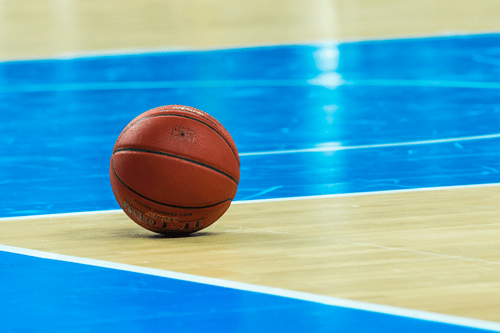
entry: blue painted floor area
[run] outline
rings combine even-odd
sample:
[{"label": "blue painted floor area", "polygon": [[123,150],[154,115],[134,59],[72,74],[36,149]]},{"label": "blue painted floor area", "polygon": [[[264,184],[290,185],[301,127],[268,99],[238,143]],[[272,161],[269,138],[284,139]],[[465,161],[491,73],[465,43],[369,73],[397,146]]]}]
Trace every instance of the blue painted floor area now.
[{"label": "blue painted floor area", "polygon": [[281,332],[285,326],[287,332],[433,332],[481,332],[482,330],[379,313],[327,305],[311,302],[172,279],[137,273],[33,257],[0,251],[0,309],[1,331],[6,333],[15,332],[177,332]]},{"label": "blue painted floor area", "polygon": [[[486,35],[295,46],[282,46],[195,52],[181,52],[0,63],[0,107],[2,118],[0,125],[0,217],[96,210],[118,209],[108,182],[108,164],[113,144],[123,127],[138,114],[160,105],[183,104],[203,109],[218,118],[232,134],[240,153],[312,148],[333,145],[367,145],[493,134],[499,132],[500,114],[500,68],[498,64],[500,35]],[[236,200],[300,196],[500,182],[499,140],[480,140],[473,142],[344,151],[333,154],[319,153],[242,157],[241,181]]]},{"label": "blue painted floor area", "polygon": [[[251,200],[259,198],[292,197],[302,195],[308,196],[337,193],[349,193],[460,185],[500,182],[500,139],[463,142],[382,148],[346,150],[329,153],[308,153],[261,156],[247,156],[242,160],[246,162],[242,167],[247,176],[240,182],[244,184],[239,191],[239,198]],[[266,187],[268,192],[262,191]]]},{"label": "blue painted floor area", "polygon": [[[0,63],[0,217],[118,209],[109,184],[108,167],[113,144],[124,126],[138,114],[160,105],[182,104],[200,108],[218,118],[231,133],[241,154],[241,180],[236,200],[274,198],[500,182],[500,138],[384,147],[369,147],[328,152],[244,155],[248,153],[344,146],[374,145],[498,134],[500,119],[500,50],[500,35],[486,35],[314,45],[265,47],[196,52],[178,52]],[[51,332],[150,331],[154,328],[171,332],[205,331],[276,332],[287,326],[289,332],[466,332],[472,329],[350,309],[133,273],[0,252],[0,319],[2,332],[30,332],[42,327]]]}]

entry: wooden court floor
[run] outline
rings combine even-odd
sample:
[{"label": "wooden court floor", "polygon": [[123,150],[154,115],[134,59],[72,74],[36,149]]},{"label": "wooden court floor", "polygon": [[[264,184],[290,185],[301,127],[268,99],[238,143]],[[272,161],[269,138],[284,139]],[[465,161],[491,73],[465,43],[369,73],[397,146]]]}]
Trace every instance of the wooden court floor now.
[{"label": "wooden court floor", "polygon": [[[334,196],[330,197],[234,204],[223,218],[208,229],[186,238],[168,239],[139,228],[120,211],[100,214],[0,220],[0,244],[174,271],[368,302],[500,322],[500,193],[498,185],[388,193]],[[331,39],[340,40],[359,40],[454,34],[500,32],[500,2],[491,0],[469,1],[388,1],[350,0],[235,1],[113,1],[0,0],[0,59],[7,60],[59,57],[84,53],[129,52],[139,49],[214,48],[252,45],[297,43]]]},{"label": "wooden court floor", "polygon": [[214,225],[187,238],[170,239],[147,231],[134,224],[122,212],[4,221],[0,224],[1,244],[69,255],[135,265],[229,280],[374,303],[493,321],[498,321],[500,310],[500,270],[498,258],[500,226],[500,191],[498,186],[432,190],[332,197],[328,198],[236,204]]},{"label": "wooden court floor", "polygon": [[85,52],[102,52],[119,50],[228,47],[252,45],[298,43],[330,39],[343,40],[356,40],[401,37],[492,32],[500,30],[499,20],[500,4],[493,0],[468,1],[464,0],[411,0],[407,1],[387,0],[314,0],[234,1],[222,0],[212,1],[194,0],[178,1],[146,0],[142,2],[110,0],[67,1],[55,0],[0,0],[0,59],[17,59],[49,57]]}]

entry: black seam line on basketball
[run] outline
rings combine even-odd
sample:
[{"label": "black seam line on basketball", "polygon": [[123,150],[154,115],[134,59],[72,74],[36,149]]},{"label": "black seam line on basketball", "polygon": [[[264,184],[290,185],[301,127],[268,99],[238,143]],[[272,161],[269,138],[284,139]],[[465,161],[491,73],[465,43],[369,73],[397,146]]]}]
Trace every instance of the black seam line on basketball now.
[{"label": "black seam line on basketball", "polygon": [[141,152],[154,154],[171,157],[183,160],[208,168],[217,172],[229,178],[233,181],[238,185],[239,181],[229,174],[223,171],[204,163],[191,159],[177,155],[169,153],[164,152],[145,149],[137,148],[119,148],[114,151],[113,154],[124,151]]},{"label": "black seam line on basketball", "polygon": [[118,181],[129,190],[135,194],[145,199],[158,204],[174,208],[187,209],[201,209],[213,207],[223,203],[229,201],[233,200],[235,198],[229,198],[214,204],[205,206],[183,206],[175,205],[164,203],[154,200],[139,193],[126,184],[117,174],[114,167],[114,161],[112,161],[112,166],[113,172]]},{"label": "black seam line on basketball", "polygon": [[238,166],[240,166],[240,162],[237,154],[233,149],[232,147],[226,139],[217,129],[206,123],[198,119],[191,117],[183,115],[175,114],[158,114],[142,118],[131,124],[123,132],[119,137],[121,137],[127,131],[138,123],[142,121],[150,118],[159,117],[173,116],[186,118],[189,119],[199,122],[205,125],[215,131],[226,143],[231,150],[237,162]]},{"label": "black seam line on basketball", "polygon": [[[135,125],[135,124],[143,120],[155,117],[159,117],[174,116],[181,117],[193,120],[203,124],[208,127],[215,131],[226,143],[231,150],[237,162],[238,166],[240,166],[240,162],[236,152],[234,151],[232,147],[226,139],[217,129],[201,120],[191,117],[185,115],[175,114],[157,114],[140,119],[134,123],[130,125],[129,129]],[[209,121],[208,118],[207,121]]]}]

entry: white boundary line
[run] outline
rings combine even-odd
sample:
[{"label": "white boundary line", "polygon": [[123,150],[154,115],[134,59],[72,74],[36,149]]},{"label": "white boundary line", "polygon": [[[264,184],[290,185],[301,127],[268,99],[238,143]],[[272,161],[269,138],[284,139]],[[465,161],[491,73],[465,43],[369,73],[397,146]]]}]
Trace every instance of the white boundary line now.
[{"label": "white boundary line", "polygon": [[[429,87],[452,88],[462,88],[485,89],[500,89],[500,82],[456,81],[451,81],[443,80],[445,81],[427,80],[413,80],[379,79],[374,79],[372,80],[356,80],[343,82],[343,84],[351,85],[366,86],[398,87]],[[322,78],[318,78],[317,84],[312,80],[311,84],[314,84],[328,87],[329,83],[329,77],[323,77],[324,83],[320,82]],[[333,85],[333,89],[337,86]]]},{"label": "white boundary line", "polygon": [[144,81],[108,82],[69,83],[45,84],[27,84],[4,86],[0,86],[0,93],[33,92],[69,91],[110,90],[162,89],[183,88],[237,87],[281,87],[304,86],[311,85],[334,89],[340,86],[371,86],[394,87],[421,87],[444,88],[492,89],[500,89],[500,82],[445,81],[415,80],[367,80],[345,81],[337,76],[332,77],[322,74],[316,78],[308,80],[294,79],[275,79],[265,80],[261,79],[251,80],[232,80],[184,81]]},{"label": "white boundary line", "polygon": [[349,81],[339,81],[332,84],[328,81],[323,82],[319,79],[305,80],[285,79],[283,80],[237,80],[215,81],[158,81],[154,82],[150,81],[138,82],[101,82],[54,84],[40,84],[14,85],[1,88],[0,93],[33,92],[74,91],[105,90],[135,90],[158,89],[187,88],[240,87],[291,87],[312,85],[324,87],[332,89],[342,85],[349,85],[395,87],[421,87],[444,88],[494,89],[500,89],[500,82],[478,82],[456,81],[395,80]]},{"label": "white boundary line", "polygon": [[462,185],[449,186],[408,189],[395,190],[377,191],[368,192],[346,193],[337,194],[319,195],[311,196],[291,197],[283,198],[263,199],[240,201],[233,201],[232,204],[240,204],[263,203],[268,202],[291,201],[298,200],[321,199],[331,198],[348,197],[358,196],[377,195],[390,194],[405,193],[416,192],[431,191],[448,190],[455,189],[478,188],[500,186],[500,183],[490,183],[486,184]]},{"label": "white boundary line", "polygon": [[412,39],[439,38],[469,36],[486,36],[500,34],[500,30],[496,31],[479,31],[475,32],[459,31],[450,31],[432,34],[412,34],[397,36],[383,36],[379,37],[324,39],[279,43],[281,42],[258,43],[227,45],[223,45],[211,47],[201,47],[183,46],[179,45],[139,48],[112,49],[106,50],[93,50],[77,52],[64,52],[54,55],[44,57],[30,56],[19,58],[0,58],[0,63],[9,62],[49,60],[68,60],[86,58],[112,56],[120,56],[163,53],[196,52],[213,51],[266,47],[295,46],[316,46],[324,44],[349,44],[369,42],[373,42],[394,41]]},{"label": "white boundary line", "polygon": [[121,208],[116,210],[109,210],[95,211],[79,212],[52,214],[31,215],[25,216],[10,217],[6,217],[0,218],[0,223],[1,221],[10,220],[22,220],[27,219],[48,218],[52,218],[67,217],[72,216],[91,215],[98,214],[115,213],[122,212]]},{"label": "white boundary line", "polygon": [[500,132],[495,134],[464,137],[429,140],[415,141],[394,143],[366,145],[350,146],[331,146],[292,150],[270,151],[258,152],[244,153],[238,154],[241,156],[252,156],[269,155],[316,152],[332,152],[344,150],[369,149],[376,148],[395,147],[417,145],[435,144],[468,141],[490,139],[500,138]]},{"label": "white boundary line", "polygon": [[[200,276],[144,267],[70,256],[3,245],[0,245],[0,251],[14,253],[47,259],[57,260],[113,269],[121,270],[205,284],[290,298],[335,306],[401,316],[411,318],[456,325],[489,330],[500,332],[500,323],[422,311],[362,302],[308,293],[256,285]],[[386,194],[444,190],[467,188],[476,188],[500,186],[500,183],[438,187],[382,191],[298,197],[240,201],[234,201],[233,204],[246,204],[268,202],[301,200]],[[100,211],[54,214],[8,218],[0,218],[0,220],[11,220],[70,216],[115,213],[123,212],[121,210]]]},{"label": "white boundary line", "polygon": [[[64,261],[145,274],[223,287],[296,299],[330,305],[363,310],[431,321],[470,327],[491,330],[500,332],[500,323],[486,321],[394,307],[367,303],[319,295],[236,282],[162,270],[69,256],[8,246],[0,245],[0,251],[21,254],[40,258]],[[495,32],[477,33],[468,33],[454,32],[450,34],[392,37],[371,39],[333,40],[324,41],[280,44],[266,44],[242,46],[232,46],[212,48],[163,48],[137,49],[114,51],[72,53],[43,58],[5,59],[0,59],[0,62],[60,59],[70,59],[103,56],[129,55],[168,52],[204,51],[287,45],[315,45],[323,43],[351,43],[390,40],[443,37],[470,35],[482,35],[495,34]],[[237,201],[232,203],[238,204],[323,198],[411,192],[460,188],[468,188],[494,186],[500,186],[500,184],[489,184],[427,188],[373,192],[354,193],[344,194],[259,200]],[[409,145],[443,142],[453,142],[458,139],[446,139],[429,142],[420,141],[407,143],[363,146],[324,148],[315,148],[311,150],[301,150],[296,152],[327,151]],[[120,212],[122,210],[110,210],[108,211],[100,211],[30,216],[9,218],[0,218],[0,220],[7,220],[69,216],[110,213]],[[266,154],[270,152],[258,153],[240,154],[244,156],[262,154]],[[461,141],[473,139],[457,138]],[[292,151],[284,151],[283,153],[289,153]]]},{"label": "white boundary line", "polygon": [[[391,194],[427,191],[449,190],[453,189],[478,188],[500,186],[500,183],[488,183],[486,184],[459,185],[436,187],[406,189],[379,191],[363,192],[347,193],[333,194],[306,196],[265,199],[247,200],[233,201],[232,204],[247,204],[271,202],[301,200],[320,199],[344,197]],[[115,213],[119,213],[124,212],[120,209],[114,210],[91,211],[83,212],[76,212],[68,213],[50,214],[34,215],[11,217],[6,217],[0,218],[0,222],[10,220],[19,220],[43,218],[55,218],[71,216],[76,216],[100,214]]]},{"label": "white boundary line", "polygon": [[34,257],[88,265],[150,275],[180,280],[233,289],[277,296],[329,305],[400,316],[410,318],[442,323],[489,330],[500,332],[500,323],[435,313],[389,306],[368,303],[333,297],[282,289],[225,280],[163,270],[97,260],[57,254],[41,251],[20,248],[10,246],[0,245],[0,251],[30,256]]}]

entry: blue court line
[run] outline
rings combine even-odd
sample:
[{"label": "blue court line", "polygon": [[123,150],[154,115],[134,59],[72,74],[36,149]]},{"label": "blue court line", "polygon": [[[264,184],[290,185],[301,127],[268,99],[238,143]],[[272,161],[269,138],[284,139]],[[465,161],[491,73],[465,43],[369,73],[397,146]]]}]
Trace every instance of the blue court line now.
[{"label": "blue court line", "polygon": [[[120,329],[124,332],[136,332],[140,329],[167,329],[171,332],[209,332],[213,331],[264,332],[276,332],[286,327],[288,332],[445,332],[500,331],[500,324],[492,322],[360,302],[324,296],[160,270],[102,261],[55,254],[0,245],[1,276],[10,278],[0,285],[0,302],[4,305],[0,314],[3,332],[33,330],[82,332],[91,331],[96,332]],[[30,320],[24,320],[28,312]],[[30,302],[18,301],[28,298]]]},{"label": "blue court line", "polygon": [[[332,76],[327,74],[322,74],[316,78],[308,80],[224,80],[198,81],[158,81],[118,82],[104,82],[52,84],[4,85],[0,85],[0,93],[43,92],[67,91],[118,90],[157,89],[182,88],[246,87],[272,87],[303,86],[310,85],[323,86],[329,88],[335,88],[341,85],[362,86],[376,86],[385,87],[389,86],[408,87],[431,87],[454,88],[495,89],[500,89],[500,83],[494,82],[445,81],[409,80],[361,80],[345,81],[341,79],[336,75]],[[329,74],[337,74],[333,72]]]}]

